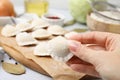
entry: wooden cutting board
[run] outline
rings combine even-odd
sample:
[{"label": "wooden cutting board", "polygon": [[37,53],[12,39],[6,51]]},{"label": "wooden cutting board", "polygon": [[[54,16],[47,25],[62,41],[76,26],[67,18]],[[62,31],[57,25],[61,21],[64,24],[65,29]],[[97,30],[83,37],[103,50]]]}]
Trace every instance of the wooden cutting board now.
[{"label": "wooden cutting board", "polygon": [[18,46],[14,37],[5,37],[1,35],[1,30],[0,33],[0,44],[8,54],[12,57],[17,61],[26,66],[36,71],[46,75],[50,76],[55,80],[78,80],[84,76],[86,74],[79,73],[74,71],[64,63],[62,62],[58,62],[54,60],[50,57],[38,57],[33,55],[33,51],[34,47],[31,46],[23,47]]}]

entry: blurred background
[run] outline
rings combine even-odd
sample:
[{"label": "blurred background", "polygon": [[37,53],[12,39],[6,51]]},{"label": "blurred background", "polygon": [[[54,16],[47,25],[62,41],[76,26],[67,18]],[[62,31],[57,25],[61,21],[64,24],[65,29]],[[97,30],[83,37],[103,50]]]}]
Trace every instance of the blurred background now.
[{"label": "blurred background", "polygon": [[[69,9],[69,5],[68,4],[69,0],[48,0],[49,4],[49,8],[59,9],[68,10]],[[13,4],[15,7],[15,11],[19,14],[23,12],[25,12],[24,0],[11,0]],[[114,4],[119,5],[120,4],[120,0],[108,0],[109,2]]]},{"label": "blurred background", "polygon": [[[59,9],[68,10],[68,0],[48,0],[49,4],[49,8]],[[15,11],[19,14],[23,12],[25,12],[25,7],[24,0],[11,0],[13,4],[15,7]]]},{"label": "blurred background", "polygon": [[[61,14],[65,17],[65,22],[69,21],[68,22],[67,24],[75,24],[73,25],[69,25],[69,29],[72,29],[78,27],[76,28],[80,27],[79,28],[83,27],[84,28],[88,28],[86,27],[87,19],[88,12],[89,14],[91,10],[92,11],[90,7],[90,4],[88,4],[87,0],[9,0],[12,2],[14,10],[17,16],[17,17],[26,13],[36,12],[38,16],[42,16],[45,13],[56,13],[54,12]],[[120,2],[120,0],[97,0],[100,1],[108,1],[108,2],[113,4],[119,6]],[[42,4],[43,3],[39,3],[39,5],[37,1],[39,1],[46,2]],[[5,19],[3,23],[3,17],[1,20],[2,22],[0,24],[4,23],[5,21]],[[31,2],[36,2],[35,4],[29,3]],[[89,0],[92,1],[98,1],[96,0]],[[0,0],[3,1],[7,1],[5,0]],[[4,12],[4,8],[3,11],[0,12]],[[25,18],[27,17],[25,16],[24,16]],[[8,11],[7,9],[6,11]],[[8,20],[7,22],[9,22]],[[13,16],[13,13],[12,14]]]}]

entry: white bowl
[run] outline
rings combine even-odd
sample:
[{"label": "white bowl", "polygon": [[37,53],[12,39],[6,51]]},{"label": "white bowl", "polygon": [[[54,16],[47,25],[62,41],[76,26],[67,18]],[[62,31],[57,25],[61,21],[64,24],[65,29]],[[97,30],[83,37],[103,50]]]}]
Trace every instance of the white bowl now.
[{"label": "white bowl", "polygon": [[[92,30],[92,31],[112,32],[112,33],[119,33],[120,34],[120,24],[117,22],[116,24],[115,21],[113,21],[111,22],[110,19],[106,19],[107,18],[99,17],[99,16],[91,16],[91,13],[87,15],[87,25],[90,30]],[[102,20],[101,18],[103,18]],[[94,18],[97,17],[97,18]],[[105,19],[105,20],[104,20]]]},{"label": "white bowl", "polygon": [[62,26],[64,23],[64,19],[65,19],[63,15],[62,14],[54,13],[47,13],[43,15],[42,16],[41,18],[49,23],[53,25],[58,25]]},{"label": "white bowl", "polygon": [[7,16],[5,17],[0,17],[0,26],[5,26],[7,24],[14,24],[12,21],[11,17]]},{"label": "white bowl", "polygon": [[[28,22],[35,19],[38,19],[39,17],[36,14],[32,14],[32,13],[26,13],[18,17],[2,16],[0,17],[0,26],[5,26],[6,24],[11,24],[11,25],[14,25],[15,23],[24,23],[24,22]],[[14,22],[16,22],[14,23]]]}]

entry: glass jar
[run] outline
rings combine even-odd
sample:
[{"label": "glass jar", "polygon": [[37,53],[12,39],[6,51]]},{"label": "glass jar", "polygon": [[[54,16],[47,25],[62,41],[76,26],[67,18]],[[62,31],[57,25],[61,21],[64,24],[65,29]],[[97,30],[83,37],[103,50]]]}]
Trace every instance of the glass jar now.
[{"label": "glass jar", "polygon": [[39,16],[40,16],[47,12],[48,10],[48,1],[46,0],[25,0],[25,4],[26,12],[29,13],[35,13]]}]

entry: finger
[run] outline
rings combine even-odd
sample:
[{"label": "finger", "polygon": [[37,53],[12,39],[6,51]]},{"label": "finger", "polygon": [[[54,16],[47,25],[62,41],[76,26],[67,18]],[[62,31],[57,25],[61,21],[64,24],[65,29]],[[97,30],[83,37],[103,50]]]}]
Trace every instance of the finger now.
[{"label": "finger", "polygon": [[87,32],[85,33],[79,34],[75,34],[67,36],[68,39],[76,40],[79,41],[84,44],[99,44],[104,46],[106,41],[107,40],[111,39],[110,35],[111,37],[111,33],[101,32]]},{"label": "finger", "polygon": [[99,77],[99,74],[98,73],[93,66],[86,65],[80,64],[71,64],[70,67],[74,70],[78,72],[84,73],[89,75]]},{"label": "finger", "polygon": [[102,59],[98,57],[102,54],[99,54],[103,52],[101,51],[99,51],[93,50],[87,47],[76,41],[70,41],[69,44],[69,48],[72,53],[79,58],[86,62],[93,64],[93,65],[97,65],[99,63],[96,61],[99,61],[99,59]]},{"label": "finger", "polygon": [[68,61],[67,62],[66,61],[67,65],[76,64],[82,64],[91,65],[91,64],[84,61],[75,56],[73,57]]},{"label": "finger", "polygon": [[73,64],[79,64],[83,63],[83,60],[79,59],[79,58],[75,56],[73,57],[68,61],[67,62],[68,65]]},{"label": "finger", "polygon": [[99,50],[105,51],[107,49],[105,47],[95,44],[86,44],[85,46],[89,47],[91,49],[99,51],[97,50],[101,51]]}]

